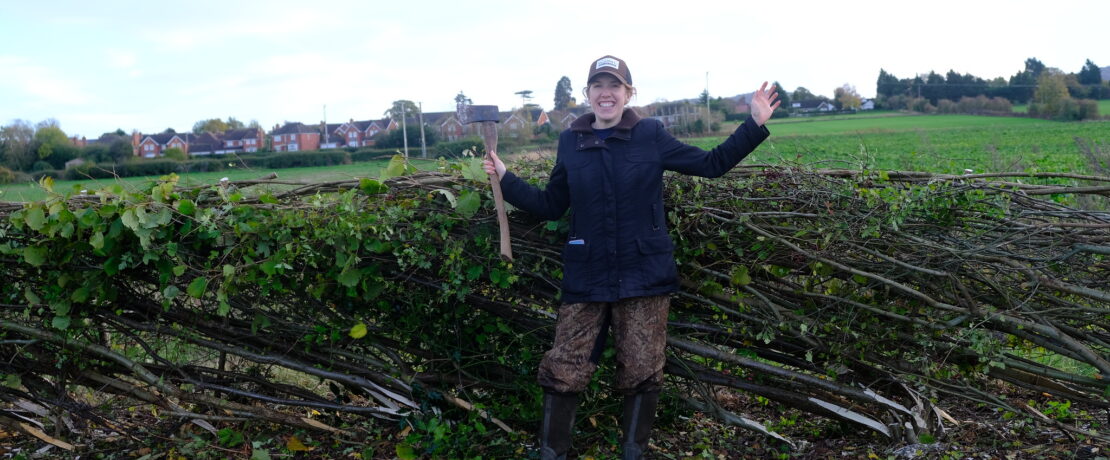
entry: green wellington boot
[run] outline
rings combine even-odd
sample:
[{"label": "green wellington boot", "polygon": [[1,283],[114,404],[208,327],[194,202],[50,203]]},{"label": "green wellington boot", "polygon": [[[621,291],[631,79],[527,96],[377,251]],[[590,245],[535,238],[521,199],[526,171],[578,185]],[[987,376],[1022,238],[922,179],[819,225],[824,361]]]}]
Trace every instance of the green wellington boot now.
[{"label": "green wellington boot", "polygon": [[656,408],[659,396],[659,391],[651,391],[630,394],[625,397],[623,410],[622,425],[622,460],[638,460],[644,458],[644,454],[648,448],[648,442],[654,421]]},{"label": "green wellington boot", "polygon": [[574,393],[558,393],[545,391],[542,416],[540,438],[540,456],[542,460],[565,460],[571,444],[571,438],[578,399],[578,395]]}]

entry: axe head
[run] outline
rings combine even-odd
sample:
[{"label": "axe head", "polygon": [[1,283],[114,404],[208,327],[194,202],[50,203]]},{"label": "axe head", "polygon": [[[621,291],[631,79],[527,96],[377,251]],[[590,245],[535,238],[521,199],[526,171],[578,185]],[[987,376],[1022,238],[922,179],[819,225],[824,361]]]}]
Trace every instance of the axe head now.
[{"label": "axe head", "polygon": [[463,124],[483,122],[499,122],[499,114],[497,105],[460,105],[458,108],[458,117]]}]

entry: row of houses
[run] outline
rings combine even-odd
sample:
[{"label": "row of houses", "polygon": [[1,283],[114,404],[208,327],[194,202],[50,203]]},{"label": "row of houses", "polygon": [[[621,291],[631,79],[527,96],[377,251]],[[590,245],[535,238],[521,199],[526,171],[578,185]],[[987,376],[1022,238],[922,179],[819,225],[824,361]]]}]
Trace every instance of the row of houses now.
[{"label": "row of houses", "polygon": [[[307,151],[332,148],[361,147],[372,147],[383,134],[401,128],[402,124],[390,118],[357,121],[353,119],[343,123],[321,123],[317,125],[298,122],[287,122],[274,126],[268,135],[260,127],[232,130],[222,133],[184,133],[168,132],[152,134],[131,133],[131,143],[135,156],[146,158],[163,157],[168,149],[176,148],[191,156],[217,155],[255,152],[264,149],[280,152]],[[539,108],[527,108],[500,113],[499,135],[509,138],[532,138],[537,127],[549,124],[558,129],[569,126],[570,122],[588,110],[584,107],[555,112],[549,112]],[[419,130],[422,121],[425,130],[431,130],[441,140],[453,141],[468,136],[478,135],[477,125],[464,125],[455,112],[433,112],[406,119],[404,123],[409,130]],[[120,137],[113,134],[106,134],[100,138],[90,141],[82,137],[72,139],[75,145],[82,147],[94,143],[110,144]]]}]

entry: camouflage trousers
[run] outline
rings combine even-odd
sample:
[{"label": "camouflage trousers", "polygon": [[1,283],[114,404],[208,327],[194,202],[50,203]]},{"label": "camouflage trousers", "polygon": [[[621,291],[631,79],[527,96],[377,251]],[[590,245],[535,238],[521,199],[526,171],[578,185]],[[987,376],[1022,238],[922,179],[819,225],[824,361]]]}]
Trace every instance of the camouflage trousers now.
[{"label": "camouflage trousers", "polygon": [[560,393],[576,393],[584,390],[596,369],[607,339],[607,330],[611,325],[615,340],[617,372],[617,389],[623,392],[647,391],[659,388],[663,381],[663,369],[665,364],[666,326],[670,300],[668,295],[624,299],[611,303],[582,303],[564,304],[559,308],[554,345],[544,356],[539,367],[538,382],[541,386]]}]

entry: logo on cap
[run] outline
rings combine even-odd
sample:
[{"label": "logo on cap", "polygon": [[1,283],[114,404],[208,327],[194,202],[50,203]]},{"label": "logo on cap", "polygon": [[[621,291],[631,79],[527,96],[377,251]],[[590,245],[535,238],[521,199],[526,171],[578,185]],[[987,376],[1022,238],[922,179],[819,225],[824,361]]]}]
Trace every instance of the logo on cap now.
[{"label": "logo on cap", "polygon": [[613,58],[606,57],[600,59],[596,61],[595,70],[600,69],[604,67],[611,67],[619,70],[619,61]]}]

